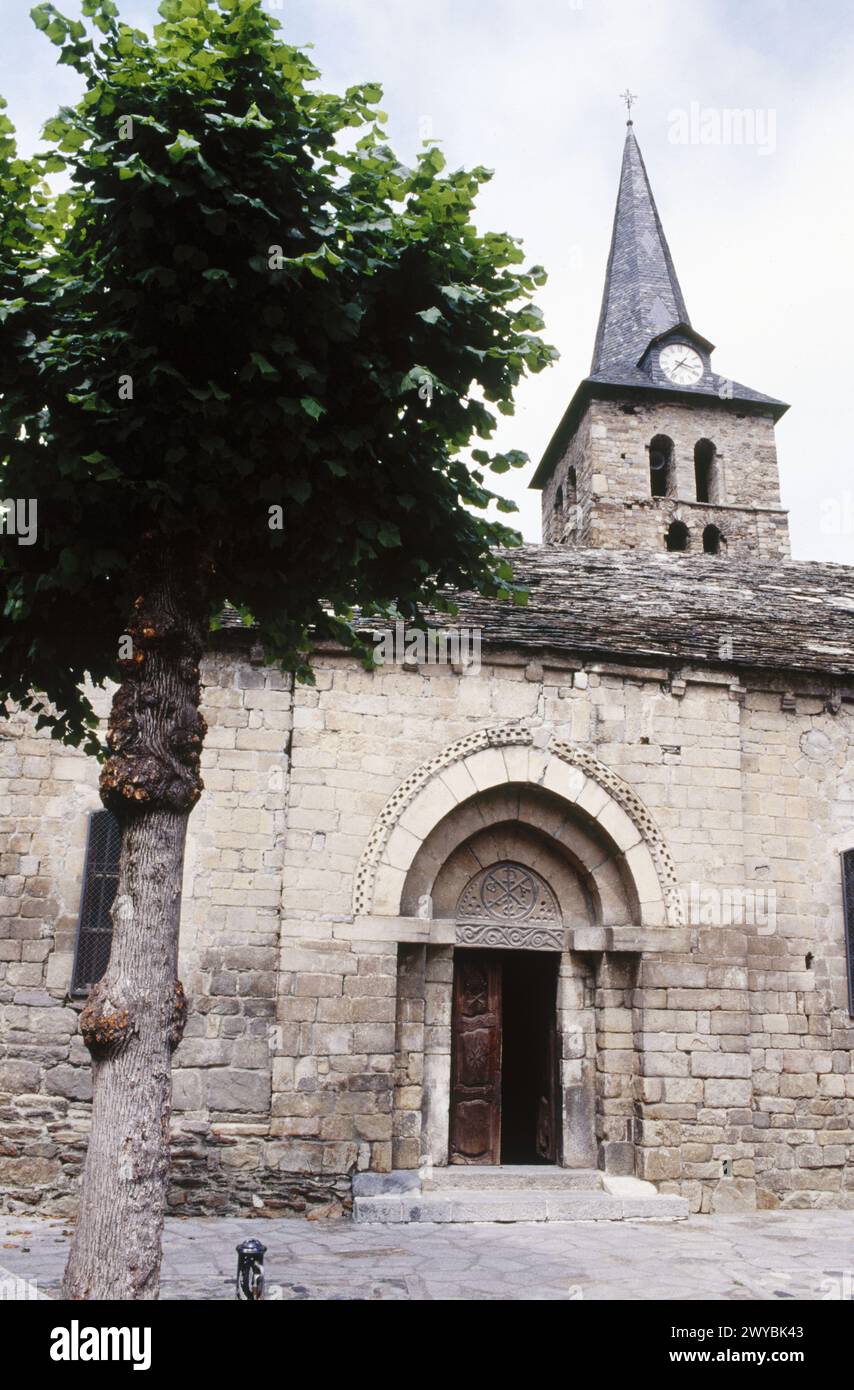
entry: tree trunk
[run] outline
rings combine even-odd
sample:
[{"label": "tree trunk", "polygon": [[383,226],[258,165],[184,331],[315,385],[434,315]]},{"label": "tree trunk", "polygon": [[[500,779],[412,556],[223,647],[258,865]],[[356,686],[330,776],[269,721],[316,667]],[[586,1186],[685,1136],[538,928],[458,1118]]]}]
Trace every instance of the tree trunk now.
[{"label": "tree trunk", "polygon": [[63,1296],[73,1299],[154,1299],[158,1297],[171,1109],[171,1056],[182,1035],[187,1006],[177,972],[182,875],[188,816],[203,788],[198,770],[205,726],[200,714],[199,662],[208,623],[201,575],[159,550],[155,538],[147,537],[138,568],[141,589],[127,633],[132,641],[132,655],[121,649],[123,679],[113,703],[108,734],[109,757],[101,774],[101,800],[121,819],[122,840],[117,892],[112,912],[114,931],[110,962],[103,979],[94,986],[80,1019],[82,1035],[93,1059],[93,1104],[79,1215],[65,1276]]}]

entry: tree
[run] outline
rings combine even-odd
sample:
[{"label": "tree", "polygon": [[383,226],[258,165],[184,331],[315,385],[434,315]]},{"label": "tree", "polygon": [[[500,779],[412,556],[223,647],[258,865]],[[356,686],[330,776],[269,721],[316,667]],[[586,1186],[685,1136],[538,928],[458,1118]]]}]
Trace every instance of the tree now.
[{"label": "tree", "polygon": [[[81,0],[86,25],[40,3],[33,18],[85,82],[84,96],[45,126],[50,152],[21,161],[5,129],[0,182],[4,221],[0,244],[0,497],[38,501],[38,543],[0,548],[0,695],[30,710],[53,735],[103,758],[100,795],[122,824],[122,845],[110,964],[82,1010],[81,1029],[93,1059],[94,1097],[79,1220],[66,1274],[65,1293],[74,1298],[157,1298],[171,1100],[170,1056],[180,1039],[187,1005],[176,972],[182,867],[188,816],[202,792],[199,663],[211,623],[229,601],[255,626],[268,658],[310,680],[310,644],[321,635],[354,644],[353,611],[414,617],[460,588],[506,597],[516,592],[506,551],[519,537],[482,511],[496,500],[484,478],[527,462],[521,453],[462,452],[474,441],[489,439],[521,376],[552,361],[531,296],[545,275],[521,268],[520,246],[508,236],[477,232],[471,214],[488,170],[446,172],[442,153],[432,144],[406,169],[385,142],[378,85],[353,86],[344,96],[322,93],[309,58],[286,43],[259,0],[163,0],[153,37],[121,23],[114,0]],[[118,681],[104,751],[84,682]],[[71,190],[53,198],[41,177],[65,169]]]}]

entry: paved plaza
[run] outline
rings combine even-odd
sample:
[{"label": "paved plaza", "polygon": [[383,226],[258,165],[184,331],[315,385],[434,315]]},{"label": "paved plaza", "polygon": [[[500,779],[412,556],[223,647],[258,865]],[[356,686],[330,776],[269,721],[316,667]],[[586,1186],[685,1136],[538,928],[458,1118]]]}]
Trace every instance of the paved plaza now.
[{"label": "paved plaza", "polygon": [[[266,1267],[268,1297],[287,1300],[698,1300],[854,1300],[854,1212],[807,1211],[696,1217],[680,1222],[581,1222],[546,1224],[360,1227],[347,1221],[249,1220],[230,1218],[168,1219],[166,1228],[162,1297],[166,1299],[220,1300],[233,1298],[237,1242],[248,1237],[259,1237],[268,1248]],[[57,1298],[70,1237],[67,1221],[15,1216],[0,1218],[0,1293],[25,1287],[10,1280],[35,1282],[40,1294]]]}]

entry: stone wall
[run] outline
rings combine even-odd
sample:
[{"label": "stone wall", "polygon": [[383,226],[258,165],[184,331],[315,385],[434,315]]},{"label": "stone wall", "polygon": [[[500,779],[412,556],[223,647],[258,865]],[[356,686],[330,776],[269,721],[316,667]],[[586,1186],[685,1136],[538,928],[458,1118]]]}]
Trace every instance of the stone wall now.
[{"label": "stone wall", "polygon": [[[271,1127],[271,1082],[278,1043],[279,932],[292,706],[290,680],[252,663],[245,650],[212,652],[203,667],[204,712],[210,727],[202,760],[206,792],[190,823],[184,879],[180,970],[192,1007],[174,1069],[172,1208],[186,1213],[334,1211],[349,1203],[349,1180],[344,1173],[291,1174]],[[0,747],[0,862],[4,874],[0,906],[0,1200],[13,1208],[39,1203],[61,1213],[71,1210],[85,1147],[91,1086],[88,1056],[76,1029],[83,1000],[69,995],[89,814],[100,807],[95,763],[34,733],[28,720],[17,717],[4,726]],[[108,697],[98,691],[97,702],[105,714]]]},{"label": "stone wall", "polygon": [[[572,440],[543,491],[543,541],[603,548],[662,552],[666,531],[673,520],[681,520],[689,529],[689,553],[703,552],[702,530],[715,524],[724,536],[729,556],[764,561],[778,561],[790,558],[787,515],[781,506],[773,417],[739,413],[734,405],[669,402],[633,403],[594,399],[586,409]],[[659,434],[673,441],[673,477],[669,497],[651,498],[649,444]],[[693,450],[700,439],[709,439],[717,447],[715,502],[698,504]],[[577,502],[567,476],[573,468],[577,479]]]},{"label": "stone wall", "polygon": [[[853,707],[812,678],[692,668],[674,671],[576,660],[538,666],[511,650],[487,652],[481,674],[457,675],[444,668],[364,670],[344,655],[321,653],[316,686],[296,689],[236,648],[213,653],[205,666],[206,792],[190,823],[180,967],[193,1007],[177,1057],[172,1205],[188,1211],[342,1210],[353,1171],[441,1160],[447,1113],[453,926],[403,915],[388,892],[367,917],[354,914],[353,885],[379,820],[415,773],[454,744],[502,724],[519,732],[501,757],[511,767],[557,743],[579,747],[623,781],[661,832],[682,897],[682,923],[650,922],[645,936],[578,936],[561,969],[562,1064],[569,1133],[579,1139],[573,1162],[598,1162],[687,1194],[696,1210],[759,1205],[854,1205],[854,1032],[847,1008],[839,852],[854,845]],[[88,811],[97,808],[96,769],[14,719],[4,730],[0,814],[4,877],[0,908],[0,1184],[7,1204],[69,1210],[85,1136],[89,1063],[76,1032],[78,1002],[67,997]],[[475,815],[484,792],[465,770],[430,774],[437,821],[469,795]],[[393,826],[385,852],[394,883],[431,832],[414,814]],[[617,812],[600,811],[617,835]],[[739,906],[731,890],[755,894]]]}]

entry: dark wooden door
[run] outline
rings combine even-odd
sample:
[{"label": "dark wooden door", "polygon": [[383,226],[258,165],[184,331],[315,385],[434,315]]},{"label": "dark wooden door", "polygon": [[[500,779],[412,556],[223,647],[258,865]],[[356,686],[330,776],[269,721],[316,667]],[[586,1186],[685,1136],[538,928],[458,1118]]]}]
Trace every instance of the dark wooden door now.
[{"label": "dark wooden door", "polygon": [[493,953],[462,950],[455,953],[452,1034],[452,1086],[449,1161],[453,1164],[498,1164],[500,1160],[501,1116],[501,1035],[502,1021],[501,960]]}]

